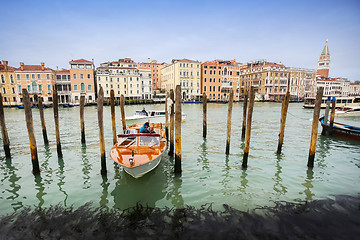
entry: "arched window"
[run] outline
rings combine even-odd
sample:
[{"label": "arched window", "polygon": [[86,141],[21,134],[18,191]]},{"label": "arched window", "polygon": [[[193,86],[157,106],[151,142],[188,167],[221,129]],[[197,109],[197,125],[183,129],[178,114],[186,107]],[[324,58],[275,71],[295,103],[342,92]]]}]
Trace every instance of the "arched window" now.
[{"label": "arched window", "polygon": [[85,91],[85,84],[83,83],[81,83],[81,91]]},{"label": "arched window", "polygon": [[37,86],[36,82],[32,82],[32,91],[35,92],[37,91]]},{"label": "arched window", "polygon": [[5,82],[4,75],[1,75],[1,83],[4,84],[5,84]]}]

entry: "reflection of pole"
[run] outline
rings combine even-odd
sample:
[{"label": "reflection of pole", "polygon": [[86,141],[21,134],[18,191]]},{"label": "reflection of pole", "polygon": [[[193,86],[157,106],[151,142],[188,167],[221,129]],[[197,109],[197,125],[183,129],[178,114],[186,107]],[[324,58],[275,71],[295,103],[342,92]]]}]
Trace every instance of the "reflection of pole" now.
[{"label": "reflection of pole", "polygon": [[81,143],[84,144],[86,143],[85,136],[85,131],[84,114],[84,109],[85,97],[84,95],[80,97],[80,116],[81,132]]},{"label": "reflection of pole", "polygon": [[166,92],[165,103],[165,134],[167,141],[169,141],[168,136],[169,138],[168,133],[168,126],[169,128],[168,123],[169,125],[168,120],[169,115],[168,110],[168,100],[169,94],[170,93]]},{"label": "reflection of pole", "polygon": [[102,175],[106,175],[107,171],[106,168],[105,149],[104,133],[103,116],[103,98],[104,96],[103,89],[104,88],[100,87],[97,104],[98,114],[98,121],[99,133],[100,143],[101,163],[101,173]]},{"label": "reflection of pole", "polygon": [[54,112],[55,128],[56,134],[57,150],[58,158],[62,158],[63,157],[61,149],[60,135],[59,124],[58,106],[58,96],[57,91],[54,87],[53,92],[53,108]]},{"label": "reflection of pole", "polygon": [[248,97],[248,93],[246,90],[245,93],[243,105],[243,116],[242,133],[241,138],[243,139],[245,138],[246,128],[246,124],[247,108]]},{"label": "reflection of pole", "polygon": [[3,106],[3,100],[1,92],[0,94],[0,120],[2,136],[3,140],[3,144],[6,158],[10,158],[11,157],[10,150],[10,142],[9,140],[7,131],[5,121]]},{"label": "reflection of pole", "polygon": [[231,120],[232,114],[233,96],[233,89],[231,89],[229,95],[228,111],[227,122],[227,133],[226,148],[226,152],[224,152],[228,155],[230,151],[230,146],[231,128]]},{"label": "reflection of pole", "polygon": [[176,85],[176,98],[175,109],[176,107],[175,114],[175,169],[174,167],[175,173],[181,173],[181,125],[182,114],[181,109],[181,89],[180,85]]},{"label": "reflection of pole", "polygon": [[172,88],[170,91],[171,106],[170,117],[170,143],[169,156],[173,156],[174,152],[174,92]]},{"label": "reflection of pole", "polygon": [[282,103],[281,116],[281,124],[279,138],[277,152],[277,154],[279,154],[281,153],[284,136],[285,126],[286,121],[287,113],[290,97],[290,93],[291,92],[287,91]]},{"label": "reflection of pole", "polygon": [[320,115],[321,102],[323,94],[323,89],[321,86],[318,90],[316,98],[315,103],[313,118],[312,128],[311,137],[311,141],[310,145],[308,161],[307,166],[311,168],[314,166],[314,162],[316,146],[317,136],[318,131],[319,113]]},{"label": "reflection of pole", "polygon": [[34,132],[32,114],[29,95],[27,89],[24,88],[22,91],[23,91],[23,101],[25,113],[27,129],[28,129],[29,140],[32,160],[33,171],[32,171],[34,175],[40,174],[40,170],[39,166],[37,150],[36,141]]},{"label": "reflection of pole", "polygon": [[203,138],[206,138],[207,132],[207,97],[205,92],[204,91],[202,100],[203,102]]},{"label": "reflection of pole", "polygon": [[254,101],[255,95],[253,87],[251,87],[250,92],[249,103],[247,117],[246,124],[247,122],[246,131],[245,145],[244,152],[242,166],[244,168],[248,167],[247,166],[249,150],[250,143],[251,127],[252,115],[253,111]]},{"label": "reflection of pole", "polygon": [[126,127],[125,115],[124,104],[125,104],[124,101],[124,95],[121,95],[120,102],[121,113],[122,121],[123,132],[125,133]]},{"label": "reflection of pole", "polygon": [[110,97],[111,113],[112,125],[113,139],[113,143],[114,145],[117,141],[116,131],[115,114],[115,110],[114,95],[114,91],[115,90],[111,89],[110,93]]},{"label": "reflection of pole", "polygon": [[46,128],[44,114],[42,101],[42,97],[39,97],[38,103],[39,113],[40,113],[40,117],[42,128],[43,137],[44,141],[44,145],[48,145],[48,141]]}]

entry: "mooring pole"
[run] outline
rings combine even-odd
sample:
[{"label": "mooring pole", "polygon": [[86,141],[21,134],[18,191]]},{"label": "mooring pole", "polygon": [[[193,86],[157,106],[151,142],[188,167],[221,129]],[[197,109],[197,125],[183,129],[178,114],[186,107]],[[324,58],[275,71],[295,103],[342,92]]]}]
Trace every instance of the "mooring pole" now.
[{"label": "mooring pole", "polygon": [[321,104],[323,93],[323,89],[324,88],[320,87],[317,92],[315,103],[313,118],[312,128],[311,137],[311,141],[310,145],[308,161],[307,166],[311,168],[313,168],[314,164],[314,160],[315,156],[316,145],[318,129],[319,118],[320,112]]},{"label": "mooring pole", "polygon": [[168,123],[169,125],[168,120],[169,116],[168,109],[168,102],[169,94],[170,93],[166,92],[165,103],[165,134],[167,141],[169,141],[168,130],[168,126],[169,128]]},{"label": "mooring pole", "polygon": [[48,145],[48,140],[46,127],[44,115],[42,100],[42,97],[39,97],[38,105],[40,116],[40,117],[42,128],[43,137],[44,141],[44,145]]},{"label": "mooring pole", "polygon": [[36,141],[34,132],[32,114],[30,100],[28,92],[25,88],[22,90],[23,98],[24,109],[25,111],[26,122],[29,138],[30,148],[32,161],[32,165],[33,169],[32,171],[34,175],[36,175],[40,174],[40,170],[39,166],[37,150]]},{"label": "mooring pole", "polygon": [[203,103],[203,138],[206,138],[207,132],[207,96],[205,92],[204,91],[202,99]]},{"label": "mooring pole", "polygon": [[224,152],[228,155],[230,151],[230,146],[231,128],[231,120],[232,114],[233,96],[233,89],[231,89],[229,95],[228,111],[227,122],[227,133],[226,148],[226,152]]},{"label": "mooring pole", "polygon": [[120,100],[120,105],[121,113],[122,121],[123,133],[125,133],[126,129],[125,113],[124,107],[125,103],[124,100],[124,96],[122,93]]},{"label": "mooring pole", "polygon": [[334,96],[332,99],[332,105],[330,119],[330,126],[332,129],[333,125],[335,116],[335,113],[336,99]]},{"label": "mooring pole", "polygon": [[253,88],[252,86],[250,90],[249,103],[247,116],[246,125],[246,130],[245,145],[243,158],[242,167],[245,168],[247,167],[248,158],[250,142],[251,128],[252,116],[254,104],[255,93]]},{"label": "mooring pole", "polygon": [[169,156],[173,156],[174,154],[174,92],[172,88],[170,91],[171,106],[170,117],[170,141]]},{"label": "mooring pole", "polygon": [[3,145],[5,153],[6,158],[11,158],[10,149],[10,142],[9,140],[7,131],[5,121],[4,111],[3,106],[3,98],[1,92],[0,95],[0,120],[2,136],[3,141]]},{"label": "mooring pole", "polygon": [[85,128],[84,115],[84,111],[85,97],[83,94],[80,98],[80,116],[81,138],[81,143],[84,144],[86,143],[85,134]]},{"label": "mooring pole", "polygon": [[112,126],[113,140],[113,144],[116,144],[117,140],[116,129],[115,114],[115,110],[114,95],[114,91],[115,90],[111,89],[110,94],[110,98],[111,112]]},{"label": "mooring pole", "polygon": [[53,108],[54,112],[55,128],[56,134],[57,150],[58,158],[62,158],[63,157],[61,149],[60,135],[59,124],[58,106],[58,96],[57,91],[54,85],[53,94]]},{"label": "mooring pole", "polygon": [[328,97],[326,102],[326,106],[324,118],[324,122],[326,125],[329,117],[330,109],[331,97]]},{"label": "mooring pole", "polygon": [[279,137],[278,143],[277,154],[281,154],[282,148],[283,143],[286,120],[288,108],[290,98],[290,94],[289,89],[288,90],[286,93],[284,99],[283,97],[281,112],[281,121]]},{"label": "mooring pole", "polygon": [[174,169],[175,173],[181,173],[182,169],[181,168],[181,122],[182,118],[181,103],[181,86],[177,84],[176,89],[176,96],[175,109],[176,107],[175,114],[175,167]]},{"label": "mooring pole", "polygon": [[247,110],[248,95],[248,91],[245,90],[245,92],[243,104],[243,118],[242,129],[242,133],[241,138],[243,139],[245,138],[246,130],[246,126]]},{"label": "mooring pole", "polygon": [[100,145],[101,163],[101,174],[106,176],[107,172],[106,166],[105,149],[104,131],[103,118],[103,106],[104,96],[103,89],[104,88],[100,87],[98,97],[97,103],[98,117],[99,137],[100,141]]}]

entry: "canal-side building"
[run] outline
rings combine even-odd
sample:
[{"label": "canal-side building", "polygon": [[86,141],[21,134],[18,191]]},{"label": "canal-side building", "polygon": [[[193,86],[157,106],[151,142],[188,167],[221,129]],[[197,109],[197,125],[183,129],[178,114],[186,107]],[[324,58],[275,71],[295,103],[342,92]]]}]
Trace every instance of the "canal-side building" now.
[{"label": "canal-side building", "polygon": [[8,61],[2,60],[4,61],[0,61],[0,85],[2,97],[3,105],[6,106],[13,106],[17,105],[19,100],[18,97],[18,91],[16,81],[15,72],[16,68],[9,66],[8,65]]},{"label": "canal-side building", "polygon": [[155,90],[156,90],[161,88],[161,70],[164,65],[167,65],[164,63],[159,63],[155,60],[150,61],[150,58],[148,58],[148,62],[139,62],[137,65],[137,67],[140,71],[145,70],[150,70],[151,77],[152,81],[152,89]]},{"label": "canal-side building", "polygon": [[151,69],[143,69],[139,70],[136,63],[130,58],[125,58],[116,61],[101,63],[99,67],[97,68],[96,73],[97,84],[98,88],[103,87],[104,91],[104,98],[110,99],[110,92],[112,88],[114,90],[114,94],[116,99],[120,99],[120,97],[123,93],[125,100],[152,99],[152,90]]},{"label": "canal-side building", "polygon": [[288,67],[285,69],[289,72],[290,76],[290,80],[289,85],[290,96],[292,100],[302,100],[307,97],[314,97],[316,92],[315,86],[316,86],[315,80],[316,76],[316,70],[314,69],[298,68],[292,67]]},{"label": "canal-side building", "polygon": [[70,70],[64,69],[59,70],[58,67],[55,73],[56,79],[56,87],[59,98],[59,104],[66,104],[71,103],[71,87]]},{"label": "canal-side building", "polygon": [[255,100],[268,101],[277,101],[282,99],[285,94],[287,90],[288,84],[288,73],[285,66],[280,62],[279,64],[277,63],[268,62],[264,60],[257,61],[252,61],[240,67],[240,94],[243,95],[253,86],[255,93]]},{"label": "canal-side building", "polygon": [[69,62],[70,66],[70,70],[71,94],[71,103],[80,103],[80,96],[85,95],[85,103],[96,103],[95,94],[95,88],[94,69],[94,65],[93,61],[89,61],[84,59],[80,59],[76,60],[72,60]]},{"label": "canal-side building", "polygon": [[349,88],[349,96],[360,96],[360,81],[357,81],[350,83]]},{"label": "canal-side building", "polygon": [[170,89],[175,89],[176,86],[179,85],[181,86],[182,94],[182,100],[192,100],[197,99],[201,97],[201,82],[200,84],[201,78],[200,74],[201,68],[201,62],[187,59],[173,59],[171,64],[164,66],[161,70],[161,88],[167,90],[165,91],[170,91]]},{"label": "canal-side building", "polygon": [[29,94],[30,100],[32,104],[37,104],[39,97],[43,98],[43,104],[49,104],[53,102],[52,95],[52,90],[55,84],[55,71],[50,68],[45,67],[45,63],[41,63],[40,65],[27,65],[20,61],[20,67],[14,71],[16,75],[17,89],[20,97],[18,104],[22,104],[23,99],[22,94],[22,89],[26,88]]},{"label": "canal-side building", "polygon": [[201,93],[206,93],[207,97],[210,101],[227,101],[229,98],[229,93],[231,89],[233,89],[234,99],[235,101],[239,100],[240,74],[240,65],[235,59],[227,61],[221,60],[208,61],[201,64]]},{"label": "canal-side building", "polygon": [[316,89],[320,88],[321,86],[323,89],[323,96],[339,97],[342,96],[349,96],[350,90],[350,81],[344,78],[317,78],[316,81]]}]

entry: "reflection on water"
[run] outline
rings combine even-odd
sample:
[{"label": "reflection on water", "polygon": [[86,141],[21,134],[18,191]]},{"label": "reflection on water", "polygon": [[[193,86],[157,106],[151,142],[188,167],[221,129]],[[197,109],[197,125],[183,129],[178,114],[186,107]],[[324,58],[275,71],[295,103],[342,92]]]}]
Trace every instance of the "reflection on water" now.
[{"label": "reflection on water", "polygon": [[[96,106],[85,107],[86,138],[87,145],[80,145],[79,108],[59,109],[61,138],[63,143],[64,160],[57,157],[55,140],[51,141],[47,147],[39,140],[38,149],[41,172],[40,176],[34,178],[31,172],[31,159],[26,131],[18,131],[22,128],[26,129],[24,111],[17,109],[5,109],[9,136],[11,143],[12,160],[5,159],[3,150],[0,148],[0,213],[9,213],[27,206],[48,206],[60,203],[65,206],[73,205],[78,206],[91,201],[97,206],[112,207],[123,209],[134,206],[138,202],[151,207],[162,206],[180,208],[186,205],[198,207],[206,203],[212,203],[218,210],[224,203],[241,210],[268,204],[273,200],[285,201],[321,199],[333,194],[360,194],[359,180],[360,176],[360,143],[342,139],[319,136],[315,157],[315,168],[305,171],[310,141],[312,110],[303,109],[301,104],[290,104],[289,110],[294,116],[287,118],[285,138],[281,156],[274,153],[278,140],[281,104],[271,103],[255,103],[250,147],[251,165],[246,169],[241,169],[241,163],[245,139],[241,139],[242,117],[242,103],[233,103],[233,119],[232,130],[231,155],[225,156],[226,126],[227,105],[208,103],[208,132],[206,140],[202,136],[202,105],[184,104],[182,108],[188,119],[182,124],[182,173],[179,177],[174,175],[174,158],[166,156],[155,170],[139,179],[134,179],[123,171],[122,167],[107,157],[108,163],[114,167],[108,169],[107,177],[103,178],[100,173],[97,113]],[[112,135],[110,107],[104,106],[105,145],[107,156],[112,146]],[[38,139],[42,137],[41,121],[34,121],[35,134]],[[49,139],[55,139],[55,125],[48,124]],[[46,121],[53,120],[53,109],[44,109]],[[138,110],[139,106],[126,106],[125,110],[128,116]],[[149,105],[148,109],[163,110],[163,105]],[[348,118],[346,124],[355,125],[359,120]],[[117,124],[121,122],[118,115]]]},{"label": "reflection on water", "polygon": [[308,201],[313,200],[313,197],[316,195],[311,192],[311,190],[314,186],[313,185],[312,179],[313,181],[313,176],[314,172],[313,172],[312,168],[308,168],[306,174],[307,172],[307,176],[305,181],[302,185],[306,187],[306,190],[305,188],[304,192],[306,196],[305,200]]}]

